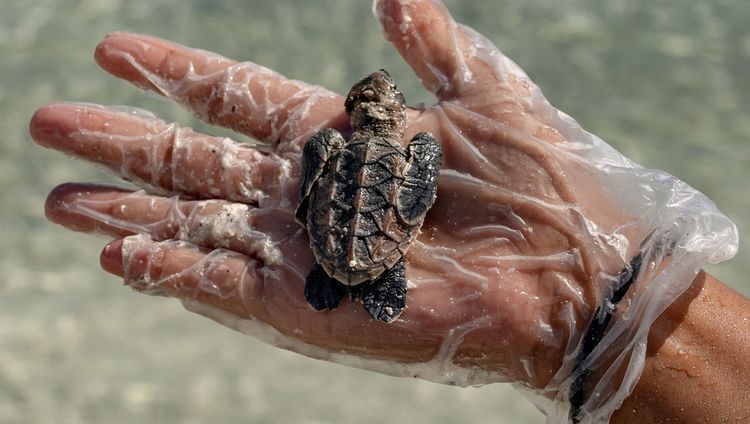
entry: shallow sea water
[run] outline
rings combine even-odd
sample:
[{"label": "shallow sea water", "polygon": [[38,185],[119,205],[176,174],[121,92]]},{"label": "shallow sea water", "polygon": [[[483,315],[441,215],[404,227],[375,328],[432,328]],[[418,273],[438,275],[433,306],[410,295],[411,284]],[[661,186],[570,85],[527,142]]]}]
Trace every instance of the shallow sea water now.
[{"label": "shallow sea water", "polygon": [[[132,105],[153,110],[162,117],[214,133],[230,134],[201,124],[169,103],[145,96],[130,85],[100,72],[91,57],[95,45],[108,31],[121,30],[149,33],[238,59],[251,60],[291,76],[345,92],[356,78],[382,67],[389,69],[411,103],[432,101],[379,32],[367,1],[230,1],[187,0],[1,0],[0,11],[0,223],[2,238],[0,293],[0,423],[184,423],[383,422],[543,422],[543,417],[508,385],[461,389],[413,380],[399,379],[333,365],[277,350],[188,313],[176,301],[135,295],[98,267],[98,254],[106,239],[68,232],[45,221],[42,206],[49,189],[65,181],[115,182],[102,171],[34,146],[27,134],[27,123],[35,108],[52,101],[65,100]],[[750,2],[739,0],[686,3],[679,0],[583,1],[511,0],[479,2],[446,1],[456,19],[482,32],[519,63],[542,88],[551,102],[643,166],[666,169],[707,194],[739,225],[741,238],[750,236],[750,118],[750,30]],[[750,296],[750,256],[744,248],[733,261],[708,269],[735,289]]]}]

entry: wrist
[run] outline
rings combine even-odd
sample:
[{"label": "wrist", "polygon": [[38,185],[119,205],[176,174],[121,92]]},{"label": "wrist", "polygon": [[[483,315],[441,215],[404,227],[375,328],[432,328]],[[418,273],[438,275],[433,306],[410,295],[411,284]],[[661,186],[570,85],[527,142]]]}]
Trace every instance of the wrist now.
[{"label": "wrist", "polygon": [[692,422],[722,419],[732,422],[747,422],[750,417],[750,406],[746,403],[747,388],[750,384],[748,369],[750,362],[750,301],[702,271],[694,280],[690,288],[667,309],[654,323],[649,334],[647,356],[642,375],[632,394],[628,397],[612,418],[612,422],[622,423],[637,422]]}]

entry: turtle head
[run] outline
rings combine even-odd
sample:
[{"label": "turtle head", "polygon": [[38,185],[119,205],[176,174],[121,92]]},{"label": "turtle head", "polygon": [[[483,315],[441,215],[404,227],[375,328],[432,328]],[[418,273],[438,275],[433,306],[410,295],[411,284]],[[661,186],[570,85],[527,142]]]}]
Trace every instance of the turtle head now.
[{"label": "turtle head", "polygon": [[386,70],[381,70],[368,75],[353,86],[348,95],[345,104],[346,112],[349,117],[352,128],[356,130],[371,129],[369,130],[395,132],[400,137],[403,133],[406,122],[406,110],[405,101],[403,96]]}]

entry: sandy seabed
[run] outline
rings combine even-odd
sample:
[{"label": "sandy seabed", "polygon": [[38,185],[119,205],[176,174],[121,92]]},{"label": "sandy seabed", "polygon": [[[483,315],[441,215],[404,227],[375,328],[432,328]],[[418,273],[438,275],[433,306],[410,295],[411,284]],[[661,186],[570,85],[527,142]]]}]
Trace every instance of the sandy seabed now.
[{"label": "sandy seabed", "polygon": [[[64,0],[4,3],[0,26],[0,128],[5,139],[0,144],[0,227],[3,243],[0,274],[0,423],[182,423],[381,422],[385,416],[398,422],[543,422],[543,417],[508,385],[461,389],[415,380],[399,379],[321,362],[272,348],[184,311],[178,301],[136,295],[98,268],[98,254],[107,239],[68,232],[45,221],[42,208],[48,190],[65,181],[115,182],[101,171],[32,145],[27,134],[27,123],[35,108],[52,101],[66,100],[135,105],[204,131],[226,135],[230,133],[205,126],[169,104],[150,97],[100,71],[91,58],[96,42],[112,29],[149,33],[242,60],[251,60],[297,78],[345,92],[355,79],[377,68],[388,68],[412,103],[432,101],[381,36],[366,1],[246,2],[242,10],[231,1]],[[555,105],[575,117],[586,127],[644,166],[665,169],[707,194],[737,223],[742,237],[748,235],[750,202],[746,183],[750,177],[750,120],[750,83],[745,76],[750,66],[750,3],[738,0],[686,8],[679,2],[559,2],[512,0],[488,2],[463,2],[447,1],[456,18],[485,34],[528,71]],[[742,249],[736,259],[709,271],[742,292],[750,295],[750,254]]]}]

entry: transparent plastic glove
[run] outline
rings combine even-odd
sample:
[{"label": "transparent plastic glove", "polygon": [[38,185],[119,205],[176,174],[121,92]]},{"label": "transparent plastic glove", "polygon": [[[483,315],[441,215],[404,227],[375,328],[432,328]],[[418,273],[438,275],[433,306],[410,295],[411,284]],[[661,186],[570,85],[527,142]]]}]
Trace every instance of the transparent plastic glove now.
[{"label": "transparent plastic glove", "polygon": [[[306,233],[294,222],[302,146],[317,130],[327,127],[350,132],[341,95],[282,76],[253,63],[241,63],[151,37],[124,33],[112,34],[97,47],[95,58],[105,70],[138,86],[175,100],[203,119],[262,140],[256,147],[198,133],[134,109],[75,104],[54,104],[41,108],[32,119],[30,131],[37,143],[102,165],[145,189],[136,192],[100,185],[65,184],[51,192],[46,206],[49,219],[74,230],[106,233],[118,238],[103,250],[101,264],[137,291],[179,298],[188,309],[277,346],[318,358],[392,374],[460,385],[510,381],[525,389],[553,423],[569,420],[571,385],[585,371],[585,401],[576,419],[585,422],[605,421],[629,393],[641,372],[648,328],[657,316],[686,288],[706,261],[717,262],[733,256],[738,245],[735,227],[706,197],[666,173],[640,168],[551,106],[522,70],[479,34],[455,23],[438,1],[375,1],[374,10],[388,38],[439,103],[410,111],[406,139],[421,131],[430,131],[442,145],[443,161],[437,197],[418,238],[406,255],[409,291],[406,311],[393,324],[376,323],[360,306],[348,301],[332,312],[314,312],[303,297],[304,278],[314,263]],[[602,340],[582,363],[577,359],[594,313],[602,307],[613,315]],[[619,286],[620,273],[638,256],[643,260],[634,282],[616,308],[608,303]]]}]

